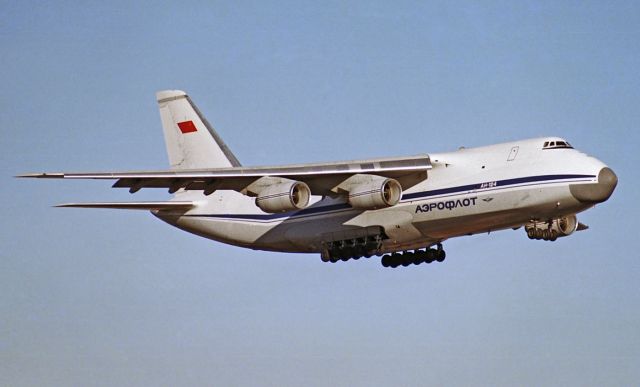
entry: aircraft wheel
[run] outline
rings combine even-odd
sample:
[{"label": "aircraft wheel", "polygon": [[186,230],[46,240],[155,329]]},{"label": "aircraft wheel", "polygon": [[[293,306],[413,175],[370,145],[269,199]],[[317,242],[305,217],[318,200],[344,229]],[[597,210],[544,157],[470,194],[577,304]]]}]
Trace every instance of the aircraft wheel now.
[{"label": "aircraft wheel", "polygon": [[432,263],[436,258],[436,250],[431,249],[427,249],[425,253],[426,254],[425,261],[428,264]]},{"label": "aircraft wheel", "polygon": [[536,228],[535,231],[535,239],[538,240],[542,239],[542,236],[543,230],[539,229]]},{"label": "aircraft wheel", "polygon": [[395,268],[399,266],[401,264],[402,260],[402,255],[397,253],[393,253],[390,257],[391,262],[390,266],[393,268]]},{"label": "aircraft wheel", "polygon": [[438,250],[436,253],[436,259],[438,262],[442,262],[445,260],[446,256],[446,254],[444,250]]},{"label": "aircraft wheel", "polygon": [[358,246],[360,247],[356,248],[356,254],[359,258],[367,255],[367,251],[364,246]]},{"label": "aircraft wheel", "polygon": [[414,265],[418,265],[424,262],[424,254],[420,251],[416,251],[415,253],[414,251],[413,263]]},{"label": "aircraft wheel", "polygon": [[388,255],[384,255],[381,260],[381,263],[383,267],[387,267],[391,266],[391,257]]},{"label": "aircraft wheel", "polygon": [[535,229],[533,228],[531,228],[527,230],[527,235],[529,239],[534,239],[535,237]]},{"label": "aircraft wheel", "polygon": [[413,258],[414,254],[410,252],[404,252],[401,256],[402,261],[401,263],[403,267],[409,266],[409,265],[413,263]]},{"label": "aircraft wheel", "polygon": [[556,241],[558,237],[558,233],[554,230],[551,231],[550,241]]}]

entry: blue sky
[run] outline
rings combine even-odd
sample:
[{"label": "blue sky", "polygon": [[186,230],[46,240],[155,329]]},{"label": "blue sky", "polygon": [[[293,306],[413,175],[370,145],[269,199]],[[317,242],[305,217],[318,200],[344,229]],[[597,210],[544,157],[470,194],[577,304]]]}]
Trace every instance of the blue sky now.
[{"label": "blue sky", "polygon": [[[308,2],[93,2],[88,4],[2,1],[0,10],[0,129],[3,220],[0,224],[0,385],[634,385],[640,378],[640,244],[637,237],[640,104],[640,5],[635,2]],[[322,265],[318,256],[259,252],[222,245],[173,229],[147,213],[50,208],[54,204],[73,201],[132,200],[126,190],[112,190],[106,182],[17,180],[10,177],[23,172],[143,169],[162,169],[168,166],[154,92],[169,88],[186,89],[244,165],[257,165],[418,154],[554,134],[611,165],[621,179],[612,199],[578,217],[592,228],[552,243],[529,241],[521,230],[448,240],[446,263],[395,270],[384,269],[374,260]],[[147,190],[134,195],[136,200],[166,200],[167,192]]]}]

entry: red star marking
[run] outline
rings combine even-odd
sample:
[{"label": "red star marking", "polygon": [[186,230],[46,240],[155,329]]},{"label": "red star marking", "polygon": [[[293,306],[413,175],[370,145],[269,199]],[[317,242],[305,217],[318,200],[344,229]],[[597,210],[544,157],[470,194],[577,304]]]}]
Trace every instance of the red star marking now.
[{"label": "red star marking", "polygon": [[178,126],[180,130],[183,134],[189,133],[198,131],[196,127],[192,121],[183,121],[185,122],[181,122],[177,123]]}]

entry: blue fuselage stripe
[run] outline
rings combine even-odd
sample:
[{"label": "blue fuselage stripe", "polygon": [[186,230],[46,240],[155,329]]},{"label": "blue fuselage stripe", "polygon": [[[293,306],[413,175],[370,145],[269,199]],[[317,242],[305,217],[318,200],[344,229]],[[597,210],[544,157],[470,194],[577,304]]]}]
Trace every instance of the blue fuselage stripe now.
[{"label": "blue fuselage stripe", "polygon": [[402,200],[411,200],[421,198],[425,198],[447,194],[454,193],[477,190],[496,187],[503,187],[528,183],[560,180],[582,178],[594,178],[594,175],[586,175],[566,174],[564,175],[546,175],[534,176],[500,180],[489,183],[483,183],[452,187],[442,189],[405,194],[402,196]]}]

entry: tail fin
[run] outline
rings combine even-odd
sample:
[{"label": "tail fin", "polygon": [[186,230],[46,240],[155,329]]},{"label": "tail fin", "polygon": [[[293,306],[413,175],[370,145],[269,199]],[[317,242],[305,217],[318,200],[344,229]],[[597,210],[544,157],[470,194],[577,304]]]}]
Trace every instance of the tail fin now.
[{"label": "tail fin", "polygon": [[158,102],[171,169],[191,169],[236,167],[241,165],[238,160],[209,123],[185,92],[177,90],[159,91],[156,95]]}]

